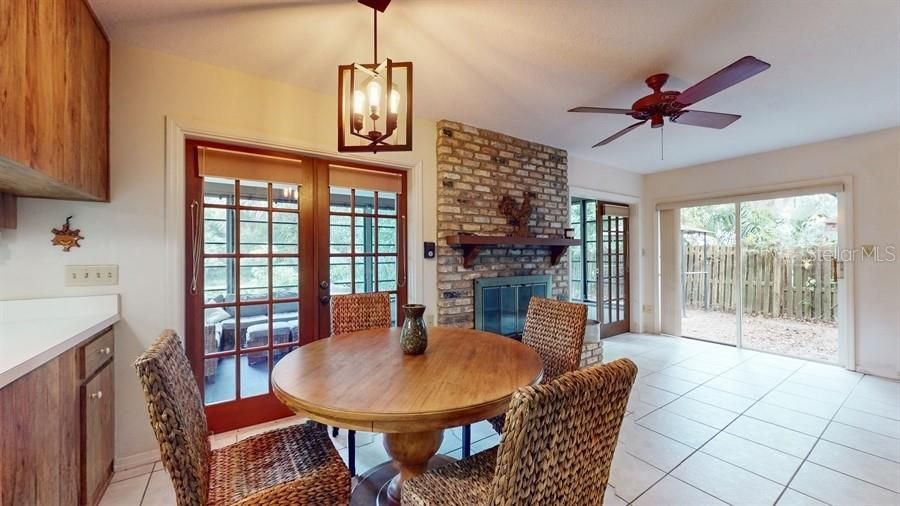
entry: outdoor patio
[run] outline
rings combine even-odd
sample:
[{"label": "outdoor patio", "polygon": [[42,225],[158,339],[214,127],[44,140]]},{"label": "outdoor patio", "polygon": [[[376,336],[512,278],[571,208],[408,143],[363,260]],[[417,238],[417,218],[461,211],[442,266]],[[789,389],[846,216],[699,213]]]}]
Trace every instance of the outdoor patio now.
[{"label": "outdoor patio", "polygon": [[[794,357],[810,359],[833,363],[837,362],[838,331],[836,322],[807,321],[794,319],[744,315],[742,321],[743,347],[751,349],[782,354]],[[736,345],[736,316],[734,312],[709,311],[687,308],[682,319],[682,336]]]}]

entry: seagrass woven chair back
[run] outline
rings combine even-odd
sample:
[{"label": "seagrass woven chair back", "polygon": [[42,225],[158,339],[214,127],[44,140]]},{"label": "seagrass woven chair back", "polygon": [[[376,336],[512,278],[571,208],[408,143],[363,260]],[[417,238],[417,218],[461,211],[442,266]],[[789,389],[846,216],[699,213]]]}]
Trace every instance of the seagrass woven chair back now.
[{"label": "seagrass woven chair back", "polygon": [[536,350],[544,361],[544,382],[552,381],[562,374],[579,369],[587,315],[586,305],[537,297],[532,297],[529,304],[521,342]]},{"label": "seagrass woven chair back", "polygon": [[210,471],[210,447],[208,437],[208,428],[201,395],[180,339],[174,331],[166,330],[157,341],[133,363],[139,374],[148,408],[151,425],[160,446],[162,461],[172,480],[179,505],[194,505],[203,506],[207,505]]},{"label": "seagrass woven chair back", "polygon": [[332,324],[332,335],[336,335],[377,328],[387,328],[391,326],[390,294],[381,292],[331,296]]},{"label": "seagrass woven chair back", "polygon": [[572,506],[601,504],[608,481],[611,462],[630,391],[637,372],[636,364],[627,359],[620,359],[613,362],[567,373],[553,381],[519,390],[512,398],[498,452],[489,504],[496,506],[535,504],[554,504]]}]

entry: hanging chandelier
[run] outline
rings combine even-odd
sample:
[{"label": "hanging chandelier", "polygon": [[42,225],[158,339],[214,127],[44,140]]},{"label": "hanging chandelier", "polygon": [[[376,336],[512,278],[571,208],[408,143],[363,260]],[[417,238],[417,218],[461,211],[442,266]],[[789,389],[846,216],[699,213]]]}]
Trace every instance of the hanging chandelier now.
[{"label": "hanging chandelier", "polygon": [[338,152],[412,151],[412,117],[413,111],[412,62],[395,62],[388,58],[378,63],[377,30],[378,11],[384,12],[391,0],[358,0],[363,4],[373,9],[374,38],[373,63],[356,63],[339,66],[338,93]]}]

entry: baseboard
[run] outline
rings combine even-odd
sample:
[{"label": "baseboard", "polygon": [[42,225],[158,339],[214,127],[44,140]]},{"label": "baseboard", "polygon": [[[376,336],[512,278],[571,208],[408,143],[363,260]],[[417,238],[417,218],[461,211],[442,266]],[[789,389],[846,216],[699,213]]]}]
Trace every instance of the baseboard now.
[{"label": "baseboard", "polygon": [[889,367],[881,368],[873,368],[857,365],[856,371],[862,373],[880,377],[893,380],[900,380],[900,371],[892,371]]},{"label": "baseboard", "polygon": [[153,463],[160,460],[160,454],[159,450],[152,450],[115,459],[114,464],[114,472],[118,472],[140,466]]}]

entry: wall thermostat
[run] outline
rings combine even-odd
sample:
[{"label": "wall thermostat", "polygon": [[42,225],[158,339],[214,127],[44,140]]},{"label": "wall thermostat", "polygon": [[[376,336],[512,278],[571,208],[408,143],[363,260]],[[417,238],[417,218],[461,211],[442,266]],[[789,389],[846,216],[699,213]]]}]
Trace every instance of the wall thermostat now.
[{"label": "wall thermostat", "polygon": [[427,259],[434,259],[436,254],[436,247],[434,242],[424,242],[424,257]]}]

